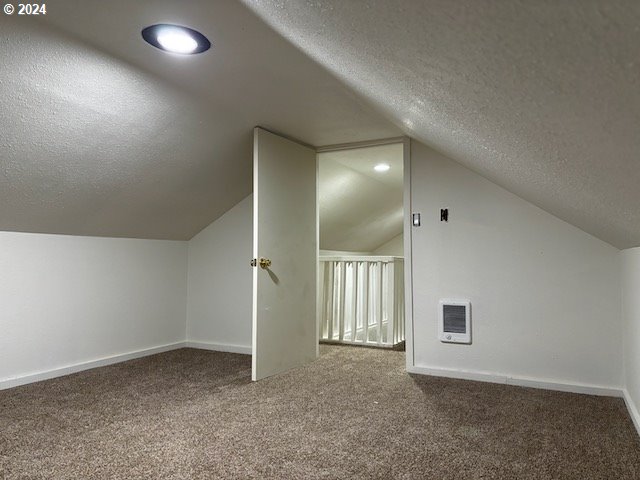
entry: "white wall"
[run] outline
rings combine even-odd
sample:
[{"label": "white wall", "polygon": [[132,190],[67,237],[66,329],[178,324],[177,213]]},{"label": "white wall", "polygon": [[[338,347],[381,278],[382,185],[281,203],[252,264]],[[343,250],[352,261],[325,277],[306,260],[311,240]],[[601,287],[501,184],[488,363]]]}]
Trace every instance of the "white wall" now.
[{"label": "white wall", "polygon": [[[618,250],[552,216],[414,140],[412,144],[412,210],[422,213],[422,227],[412,229],[414,298],[414,371],[459,376],[489,375],[486,379],[507,378],[608,389],[623,386],[621,275],[620,265],[624,263],[624,308],[626,324],[626,387],[637,405],[640,398],[640,306],[634,294],[640,286],[640,249],[629,250],[620,255]],[[188,242],[180,242],[12,233],[0,233],[0,384],[4,380],[120,354],[188,341],[193,345],[250,353],[251,339],[251,285],[252,199],[250,195]],[[469,346],[441,344],[437,339],[437,301],[444,297],[470,298],[473,306],[473,344]],[[439,211],[443,206],[450,209],[449,223],[439,222]]]},{"label": "white wall", "polygon": [[[545,212],[414,140],[411,145],[412,211],[422,213],[422,226],[412,229],[414,308],[414,362],[419,371],[469,377],[463,371],[493,375],[485,379],[508,381],[509,377],[544,382],[619,389],[622,385],[620,274],[618,250]],[[439,298],[465,298],[471,300],[473,345],[445,345],[437,340],[437,306]],[[449,223],[440,222],[440,208],[449,208]]]},{"label": "white wall", "polygon": [[638,411],[640,404],[640,247],[621,251],[622,276],[624,335],[624,365],[626,396],[626,400],[637,428],[640,433],[640,415]]},{"label": "white wall", "polygon": [[393,238],[376,249],[373,253],[375,255],[403,256],[404,247],[403,244],[404,242],[402,233]]},{"label": "white wall", "polygon": [[88,237],[0,232],[0,386],[9,384],[8,379],[27,376],[122,354],[183,342],[185,337],[186,267],[187,242]]},{"label": "white wall", "polygon": [[243,200],[189,241],[188,256],[187,341],[199,346],[246,353],[251,353],[252,303],[252,268],[249,263],[252,257],[253,217],[252,194]]}]

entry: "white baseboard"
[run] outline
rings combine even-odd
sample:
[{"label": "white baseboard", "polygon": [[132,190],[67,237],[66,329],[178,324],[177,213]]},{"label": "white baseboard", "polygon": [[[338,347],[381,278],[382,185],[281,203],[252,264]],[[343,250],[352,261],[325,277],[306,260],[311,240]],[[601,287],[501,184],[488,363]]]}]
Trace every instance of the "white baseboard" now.
[{"label": "white baseboard", "polygon": [[637,432],[640,436],[640,414],[634,402],[628,392],[626,388],[623,391],[623,397],[629,413],[631,417]]},{"label": "white baseboard", "polygon": [[0,379],[0,390],[67,375],[94,368],[106,366],[126,361],[169,351],[185,347],[185,342],[178,342],[155,347],[111,356],[67,366],[19,376]]},{"label": "white baseboard", "polygon": [[488,372],[474,371],[428,367],[422,367],[412,366],[407,369],[408,373],[413,373],[427,375],[485,382],[503,384],[526,387],[550,390],[592,395],[616,397],[624,397],[623,390],[619,388],[585,384],[569,383],[497,374]]},{"label": "white baseboard", "polygon": [[0,390],[2,390],[71,374],[86,370],[114,364],[186,347],[193,348],[226,352],[246,354],[251,354],[251,347],[235,345],[216,344],[205,342],[179,342],[171,344],[163,345],[156,347],[110,356],[44,371],[0,379]]},{"label": "white baseboard", "polygon": [[187,341],[185,346],[188,348],[191,348],[207,350],[223,352],[236,353],[250,355],[252,354],[252,348],[249,346],[236,345],[224,344],[220,344],[207,342]]}]

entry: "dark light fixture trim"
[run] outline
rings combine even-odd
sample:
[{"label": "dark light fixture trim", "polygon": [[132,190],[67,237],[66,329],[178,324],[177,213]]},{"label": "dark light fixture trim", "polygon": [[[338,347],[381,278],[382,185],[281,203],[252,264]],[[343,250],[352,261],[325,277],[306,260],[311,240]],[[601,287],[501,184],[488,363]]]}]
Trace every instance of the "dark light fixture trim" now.
[{"label": "dark light fixture trim", "polygon": [[[211,42],[201,33],[191,28],[179,25],[169,24],[156,24],[144,28],[141,33],[144,40],[153,46],[161,50],[181,55],[189,55],[201,53],[207,51],[211,46]],[[164,30],[168,30],[179,31],[188,35],[196,42],[197,46],[192,50],[188,52],[178,52],[167,49],[160,43],[158,37]]]}]

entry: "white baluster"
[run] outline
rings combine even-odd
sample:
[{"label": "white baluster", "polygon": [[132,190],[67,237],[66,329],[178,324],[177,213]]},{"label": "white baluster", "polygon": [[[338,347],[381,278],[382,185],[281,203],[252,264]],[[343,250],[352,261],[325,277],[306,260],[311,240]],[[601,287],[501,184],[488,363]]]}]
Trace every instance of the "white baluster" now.
[{"label": "white baluster", "polygon": [[362,321],[363,327],[362,329],[363,333],[362,342],[367,344],[368,340],[369,312],[370,286],[370,264],[367,260],[367,262],[363,262],[364,266],[363,275],[363,286],[364,284],[363,293],[363,312]]},{"label": "white baluster", "polygon": [[376,262],[377,271],[376,280],[376,307],[377,333],[375,341],[380,345],[382,342],[382,320],[383,310],[382,306],[383,300],[383,284],[382,280],[383,270],[383,266],[382,262]]},{"label": "white baluster", "polygon": [[392,345],[395,343],[396,331],[396,317],[395,276],[395,266],[393,260],[386,264],[385,286],[386,288],[386,305],[385,312],[387,321],[386,336],[385,344]]},{"label": "white baluster", "polygon": [[396,293],[398,308],[397,322],[398,328],[398,335],[395,341],[398,343],[405,340],[405,309],[404,286],[404,259],[398,259],[397,264]]},{"label": "white baluster", "polygon": [[334,334],[335,305],[336,301],[336,278],[337,262],[331,261],[331,279],[330,288],[331,290],[329,306],[328,327],[328,334],[327,336],[328,340],[333,340]]},{"label": "white baluster", "polygon": [[344,338],[344,324],[345,308],[346,286],[346,271],[347,263],[343,261],[344,262],[340,262],[340,268],[339,291],[339,300],[337,316],[338,324],[338,339],[341,343]]},{"label": "white baluster", "polygon": [[352,283],[351,287],[353,292],[351,306],[351,341],[356,342],[357,323],[358,299],[358,276],[359,262],[355,261],[357,262],[353,262],[352,277]]},{"label": "white baluster", "polygon": [[318,283],[319,289],[317,301],[317,314],[318,322],[317,326],[318,336],[319,339],[323,339],[323,323],[324,313],[325,291],[325,262],[321,259],[319,259],[318,266]]}]

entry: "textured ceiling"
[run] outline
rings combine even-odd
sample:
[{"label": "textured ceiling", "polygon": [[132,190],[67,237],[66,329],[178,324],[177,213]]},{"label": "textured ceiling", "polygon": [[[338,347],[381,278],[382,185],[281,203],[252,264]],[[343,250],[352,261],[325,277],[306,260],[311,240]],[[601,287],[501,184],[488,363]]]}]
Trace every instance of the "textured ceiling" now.
[{"label": "textured ceiling", "polygon": [[[531,202],[621,249],[640,244],[640,1],[475,0],[380,0],[376,1],[230,0],[177,2],[173,0],[59,0],[48,5],[46,18],[0,17],[0,230],[179,239],[189,238],[251,191],[251,128],[258,125],[281,131],[315,146],[407,134],[426,143]],[[207,34],[214,48],[200,56],[180,57],[155,50],[140,39],[141,28],[160,21],[187,24]]]},{"label": "textured ceiling", "polygon": [[251,155],[250,134],[220,123],[212,114],[185,95],[110,57],[40,29],[19,27],[4,21],[0,35],[3,71],[0,80],[0,149],[0,229],[54,233],[182,239],[189,237],[228,208],[228,204],[250,193],[251,168],[243,158]]},{"label": "textured ceiling", "polygon": [[[319,219],[320,249],[331,250],[371,252],[403,232],[403,144],[389,145],[324,153],[319,154]],[[374,165],[385,163],[391,167],[387,172],[375,172]]]},{"label": "textured ceiling", "polygon": [[336,0],[242,0],[274,29],[346,83],[409,135],[428,144],[538,206],[619,248],[640,245],[640,1],[483,0],[383,0],[363,2]]},{"label": "textured ceiling", "polygon": [[[0,230],[187,240],[252,191],[252,128],[258,125],[284,132],[311,144],[322,145],[399,135],[400,131],[361,101],[337,79],[281,37],[239,2],[195,0],[189,2],[130,0],[50,1],[46,17],[34,18],[0,15]],[[139,33],[147,25],[164,22],[187,24],[205,33],[213,43],[212,49],[202,55],[187,57],[167,54],[147,45]]]}]

